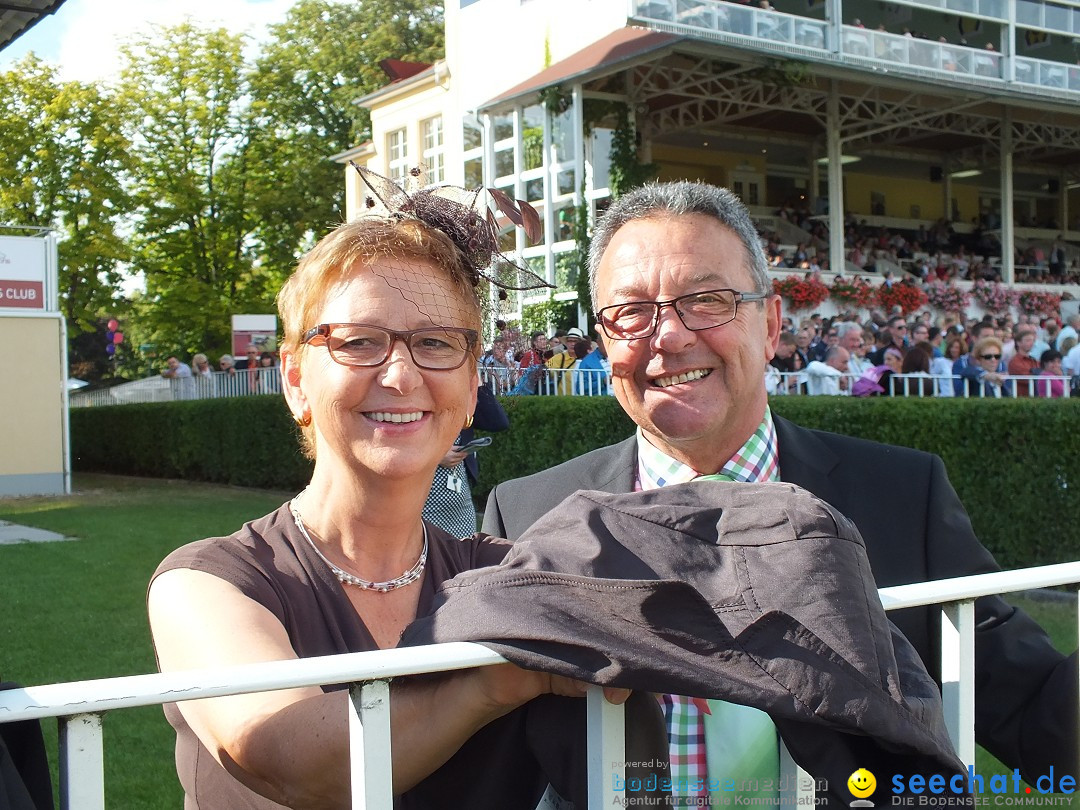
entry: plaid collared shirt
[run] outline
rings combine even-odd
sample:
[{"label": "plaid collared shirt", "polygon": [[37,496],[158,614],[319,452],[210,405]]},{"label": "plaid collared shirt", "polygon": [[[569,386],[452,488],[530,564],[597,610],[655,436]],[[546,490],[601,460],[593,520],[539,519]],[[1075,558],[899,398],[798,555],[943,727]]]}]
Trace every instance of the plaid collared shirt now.
[{"label": "plaid collared shirt", "polygon": [[[703,712],[708,710],[704,701],[675,695],[660,695],[667,723],[671,769],[672,793],[678,804],[690,804],[690,800],[709,795]],[[767,405],[762,423],[742,447],[728,460],[717,474],[731,481],[754,483],[780,480],[775,429],[770,410]],[[635,489],[639,491],[650,490],[672,484],[686,483],[704,474],[669,457],[647,441],[639,428],[637,432],[638,469]]]}]

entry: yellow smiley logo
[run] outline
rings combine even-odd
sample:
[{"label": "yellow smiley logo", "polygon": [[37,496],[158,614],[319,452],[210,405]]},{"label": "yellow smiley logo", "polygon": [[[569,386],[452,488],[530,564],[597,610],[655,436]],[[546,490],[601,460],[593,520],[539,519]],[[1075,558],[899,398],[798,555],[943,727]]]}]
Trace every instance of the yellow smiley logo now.
[{"label": "yellow smiley logo", "polygon": [[847,782],[848,788],[852,795],[858,798],[865,798],[871,795],[876,789],[876,779],[873,773],[864,768],[860,768],[851,774]]}]

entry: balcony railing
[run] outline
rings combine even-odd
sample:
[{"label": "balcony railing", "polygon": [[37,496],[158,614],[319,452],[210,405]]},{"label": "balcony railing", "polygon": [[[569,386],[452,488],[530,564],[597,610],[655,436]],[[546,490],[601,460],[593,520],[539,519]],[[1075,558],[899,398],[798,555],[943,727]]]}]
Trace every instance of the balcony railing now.
[{"label": "balcony railing", "polygon": [[[1007,58],[999,52],[847,25],[840,25],[839,43],[835,41],[832,22],[721,0],[630,0],[630,16],[658,29],[729,41],[752,40],[757,47],[816,57],[826,61],[860,61],[876,67],[952,79],[967,84],[997,79],[1004,85],[1016,83],[1030,90],[1080,92],[1080,66],[1020,56]],[[1030,25],[1073,35],[1080,32],[1080,8],[1060,7],[1044,3],[1016,2],[1020,24],[1030,17]],[[1004,19],[1006,0],[911,0],[910,4],[980,15],[992,19]]]},{"label": "balcony railing", "polygon": [[[351,683],[349,734],[352,763],[352,807],[370,810],[391,810],[390,677],[491,665],[504,660],[480,644],[456,643],[162,674],[154,674],[29,687],[0,693],[0,722],[58,717],[60,722],[60,810],[102,810],[105,806],[103,762],[102,714],[119,709],[288,688],[344,683]],[[1055,565],[879,589],[879,595],[885,610],[937,604],[942,606],[942,695],[947,729],[963,764],[973,766],[975,753],[974,726],[974,599],[988,595],[1080,583],[1080,561]],[[588,696],[589,810],[621,804],[610,764],[623,761],[623,709],[606,703],[599,688],[592,687]],[[787,778],[797,766],[786,756],[782,759],[782,783],[808,781]]]}]

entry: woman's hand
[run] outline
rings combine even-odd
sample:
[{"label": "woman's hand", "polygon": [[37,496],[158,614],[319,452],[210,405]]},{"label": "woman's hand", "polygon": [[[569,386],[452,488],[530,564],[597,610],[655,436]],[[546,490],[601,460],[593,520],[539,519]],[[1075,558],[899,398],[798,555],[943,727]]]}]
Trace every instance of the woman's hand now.
[{"label": "woman's hand", "polygon": [[[482,699],[487,702],[497,717],[543,694],[552,694],[571,697],[584,697],[590,685],[586,682],[548,673],[529,670],[507,663],[475,669],[475,685]],[[613,687],[604,687],[605,698],[611,703],[618,705],[626,701],[632,690]]]}]

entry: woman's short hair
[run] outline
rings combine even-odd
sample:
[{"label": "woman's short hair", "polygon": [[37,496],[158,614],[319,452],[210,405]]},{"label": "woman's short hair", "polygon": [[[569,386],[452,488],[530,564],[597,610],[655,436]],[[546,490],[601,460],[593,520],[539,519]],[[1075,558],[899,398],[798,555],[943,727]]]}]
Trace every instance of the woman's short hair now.
[{"label": "woman's short hair", "polygon": [[[416,220],[405,218],[362,217],[338,227],[320,240],[302,259],[277,296],[277,303],[284,331],[282,349],[293,352],[300,351],[303,333],[313,326],[318,313],[334,287],[355,272],[358,266],[370,266],[383,258],[428,262],[444,270],[457,289],[466,308],[465,319],[469,328],[481,329],[481,311],[476,292],[468,278],[460,252],[446,235]],[[481,350],[478,342],[474,354]]]},{"label": "woman's short hair", "polygon": [[1039,360],[1041,367],[1046,368],[1050,363],[1063,358],[1061,352],[1051,348],[1043,352]]},{"label": "woman's short hair", "polygon": [[945,357],[951,357],[951,350],[954,345],[959,345],[960,349],[957,357],[961,357],[968,352],[968,348],[966,340],[960,335],[955,335],[947,339],[945,346],[944,353]]},{"label": "woman's short hair", "polygon": [[1003,342],[995,336],[990,335],[980,339],[976,342],[972,353],[976,358],[981,359],[981,355],[986,352],[987,349],[992,347],[997,349],[999,354],[1003,351]]}]

